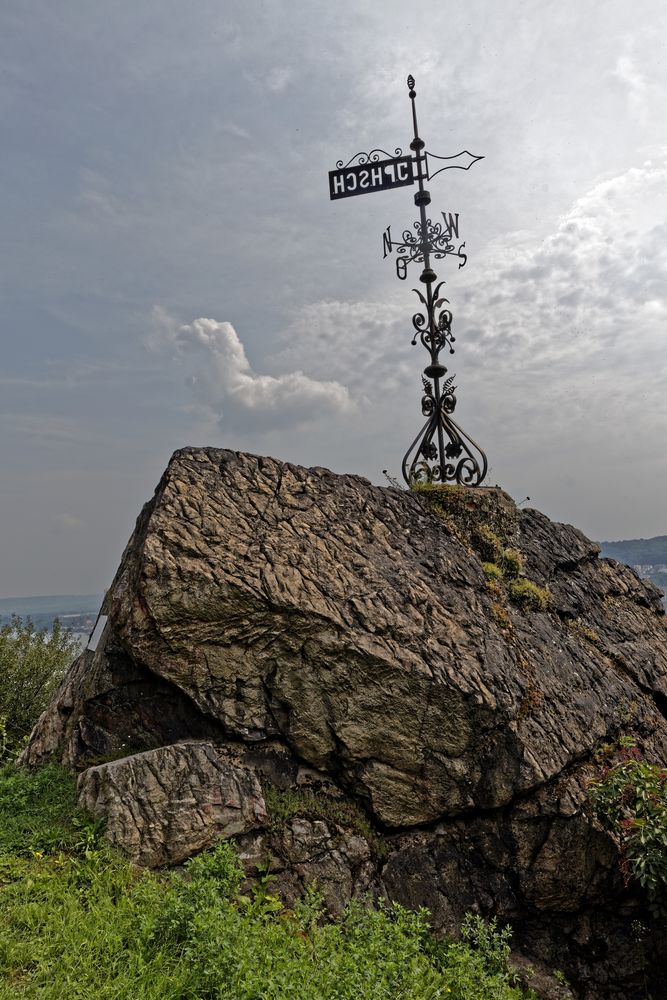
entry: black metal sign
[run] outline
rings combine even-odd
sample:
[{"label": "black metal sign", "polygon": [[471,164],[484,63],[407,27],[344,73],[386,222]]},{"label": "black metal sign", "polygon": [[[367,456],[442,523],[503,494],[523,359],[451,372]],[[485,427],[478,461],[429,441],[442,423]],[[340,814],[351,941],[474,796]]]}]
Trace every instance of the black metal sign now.
[{"label": "black metal sign", "polygon": [[[383,190],[411,185],[414,183],[413,158],[408,155],[380,160],[367,160],[357,165],[348,165],[329,172],[330,199],[333,200]],[[367,154],[357,154],[363,156]]]},{"label": "black metal sign", "polygon": [[[421,310],[413,315],[414,345],[419,340],[428,353],[430,361],[423,371],[421,409],[426,421],[403,458],[402,471],[406,482],[453,483],[476,486],[485,479],[488,460],[479,445],[452,419],[456,404],[454,377],[439,358],[442,351],[453,354],[452,316],[448,300],[441,293],[444,282],[437,283],[437,276],[431,265],[432,261],[456,256],[460,269],[467,262],[466,243],[459,238],[459,213],[442,213],[443,223],[429,218],[425,212],[432,199],[424,184],[443,171],[451,169],[467,170],[481,158],[465,150],[453,156],[436,156],[425,151],[425,144],[418,134],[414,77],[407,79],[414,135],[409,147],[415,156],[403,156],[401,148],[395,150],[394,157],[380,149],[358,154],[346,164],[338,160],[335,170],[329,172],[330,200],[418,183],[414,201],[419,210],[419,220],[403,231],[400,239],[393,239],[389,226],[383,235],[383,253],[385,258],[395,250],[397,277],[405,280],[409,264],[422,264],[420,279],[425,291],[414,289],[421,303]],[[428,157],[445,163],[434,171],[430,170]]]}]

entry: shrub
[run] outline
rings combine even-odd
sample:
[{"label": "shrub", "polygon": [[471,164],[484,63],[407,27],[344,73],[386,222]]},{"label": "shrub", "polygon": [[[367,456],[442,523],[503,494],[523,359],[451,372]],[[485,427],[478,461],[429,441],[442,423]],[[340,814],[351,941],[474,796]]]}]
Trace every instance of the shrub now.
[{"label": "shrub", "polygon": [[79,649],[76,639],[56,621],[50,634],[44,629],[37,631],[30,620],[13,616],[11,623],[0,627],[0,675],[2,682],[0,689],[0,759],[13,756],[30,732],[38,717],[45,708]]},{"label": "shrub", "polygon": [[575,618],[571,619],[567,619],[565,623],[570,630],[576,635],[587,640],[589,642],[595,644],[600,644],[600,639],[599,634],[593,629],[589,627],[579,618]]},{"label": "shrub", "polygon": [[364,812],[355,803],[342,799],[338,799],[321,791],[310,789],[292,789],[280,790],[271,785],[264,788],[264,795],[271,831],[278,834],[283,831],[291,819],[298,816],[312,820],[321,820],[357,834],[365,839],[376,858],[382,859],[387,856],[388,846],[381,836],[374,830]]},{"label": "shrub", "polygon": [[601,781],[593,782],[589,787],[589,796],[598,820],[614,839],[621,855],[621,869],[626,885],[631,875],[645,888],[654,911],[659,914],[667,915],[667,769],[644,761],[631,739],[624,738],[612,761],[603,764]]}]

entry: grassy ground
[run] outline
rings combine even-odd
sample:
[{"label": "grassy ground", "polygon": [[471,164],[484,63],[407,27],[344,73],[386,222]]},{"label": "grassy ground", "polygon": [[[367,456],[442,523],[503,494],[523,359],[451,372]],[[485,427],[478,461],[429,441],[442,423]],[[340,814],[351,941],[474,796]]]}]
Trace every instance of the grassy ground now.
[{"label": "grassy ground", "polygon": [[73,1000],[210,1000],[451,1000],[528,1000],[529,994],[514,986],[507,965],[507,935],[471,917],[464,927],[464,939],[458,943],[436,942],[429,934],[426,913],[414,914],[392,904],[373,909],[361,904],[352,904],[339,924],[323,922],[317,889],[311,888],[303,902],[288,912],[272,894],[268,879],[247,896],[241,891],[243,874],[232,846],[225,843],[189,862],[184,873],[153,874],[137,870],[100,843],[100,829],[77,812],[72,777],[53,767],[32,776],[8,766],[0,774],[0,998],[65,998]]}]

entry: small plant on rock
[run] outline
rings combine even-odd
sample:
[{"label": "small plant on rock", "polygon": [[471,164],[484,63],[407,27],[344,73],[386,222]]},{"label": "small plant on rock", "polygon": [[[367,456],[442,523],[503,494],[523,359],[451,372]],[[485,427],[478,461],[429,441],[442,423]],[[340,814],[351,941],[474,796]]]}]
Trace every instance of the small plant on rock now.
[{"label": "small plant on rock", "polygon": [[498,565],[492,562],[482,562],[482,569],[488,581],[501,581],[503,578],[503,571]]},{"label": "small plant on rock", "polygon": [[531,581],[522,577],[508,581],[508,593],[510,600],[525,609],[530,609],[544,611],[549,607],[550,599],[549,591],[545,588],[540,587]]},{"label": "small plant on rock", "polygon": [[516,549],[510,548],[505,548],[502,552],[500,560],[500,565],[504,576],[508,579],[515,579],[521,576],[524,571],[525,565],[523,557]]},{"label": "small plant on rock", "polygon": [[473,539],[473,543],[478,552],[482,560],[500,565],[503,554],[503,543],[496,533],[488,526],[488,525],[484,524],[480,526]]},{"label": "small plant on rock", "polygon": [[280,790],[272,786],[267,786],[264,793],[269,820],[269,828],[273,833],[280,834],[294,817],[301,817],[312,820],[320,820],[354,833],[364,838],[375,856],[380,859],[387,857],[388,847],[384,839],[374,830],[365,814],[355,803],[329,795],[322,791],[311,789],[292,789]]}]

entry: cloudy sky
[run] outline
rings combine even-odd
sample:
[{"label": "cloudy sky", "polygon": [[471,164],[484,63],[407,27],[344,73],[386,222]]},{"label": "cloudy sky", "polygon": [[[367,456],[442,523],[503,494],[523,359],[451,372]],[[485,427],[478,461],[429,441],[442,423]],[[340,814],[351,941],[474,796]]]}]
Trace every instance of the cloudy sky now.
[{"label": "cloudy sky", "polygon": [[417,274],[398,282],[391,260],[382,260],[382,230],[400,231],[417,217],[409,188],[329,202],[327,171],[360,151],[410,145],[411,123],[405,76],[416,76],[420,130],[431,153],[448,156],[465,148],[486,157],[469,171],[448,171],[431,181],[432,210],[458,212],[469,258],[465,269],[439,266],[455,319],[458,420],[490,456],[489,482],[600,539],[667,534],[667,111],[667,10],[663,0],[546,3],[542,0],[337,1],[261,0],[5,0],[0,9],[0,332],[0,596],[95,592],[108,585],[141,504],[150,496],[172,451],[187,444],[224,446],[365,475],[381,484],[383,468],[399,476],[401,457],[419,427],[423,348],[410,346]]}]

